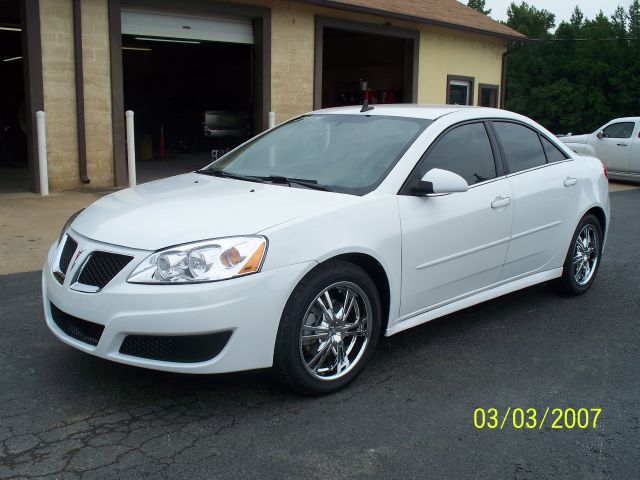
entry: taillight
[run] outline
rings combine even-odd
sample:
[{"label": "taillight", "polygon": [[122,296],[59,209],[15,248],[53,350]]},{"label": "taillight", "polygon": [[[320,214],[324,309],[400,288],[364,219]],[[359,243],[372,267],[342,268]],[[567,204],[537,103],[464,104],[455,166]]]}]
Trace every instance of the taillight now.
[{"label": "taillight", "polygon": [[607,179],[608,181],[608,172],[606,166],[604,162],[602,162],[603,170],[604,175]]}]

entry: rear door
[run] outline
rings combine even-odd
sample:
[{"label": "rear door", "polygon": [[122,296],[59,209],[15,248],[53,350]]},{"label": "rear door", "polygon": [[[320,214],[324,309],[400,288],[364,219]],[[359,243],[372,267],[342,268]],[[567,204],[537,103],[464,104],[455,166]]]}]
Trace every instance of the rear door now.
[{"label": "rear door", "polygon": [[573,172],[573,162],[548,139],[532,128],[520,123],[508,121],[493,121],[492,125],[499,141],[502,154],[508,169],[507,177],[513,190],[514,202],[514,216],[510,242],[501,280],[523,276],[558,267],[562,265],[570,237],[574,227],[573,222],[577,200],[579,179]]},{"label": "rear door", "polygon": [[408,179],[407,184],[421,178],[431,168],[446,169],[462,176],[471,185],[467,192],[425,196],[413,196],[404,189],[398,197],[402,231],[402,275],[401,316],[408,317],[464,297],[483,289],[497,282],[505,259],[513,215],[510,186],[494,156],[497,145],[489,137],[486,124],[480,121],[456,126],[443,133],[422,158]]}]

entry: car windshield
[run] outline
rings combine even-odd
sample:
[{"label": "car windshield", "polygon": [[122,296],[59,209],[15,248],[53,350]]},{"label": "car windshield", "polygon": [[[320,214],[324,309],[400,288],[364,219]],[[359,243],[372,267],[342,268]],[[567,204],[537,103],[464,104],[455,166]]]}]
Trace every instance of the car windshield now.
[{"label": "car windshield", "polygon": [[202,170],[202,173],[217,174],[222,176],[260,178],[264,180],[275,179],[279,183],[286,183],[290,178],[292,186],[318,184],[315,186],[328,190],[359,195],[364,195],[378,186],[417,137],[433,121],[424,119],[371,115],[318,114],[300,117],[278,127],[234,150]]}]

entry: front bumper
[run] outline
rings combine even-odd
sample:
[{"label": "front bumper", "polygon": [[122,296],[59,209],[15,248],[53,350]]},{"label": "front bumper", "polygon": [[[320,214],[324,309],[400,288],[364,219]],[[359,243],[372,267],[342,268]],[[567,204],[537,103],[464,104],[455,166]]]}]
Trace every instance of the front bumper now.
[{"label": "front bumper", "polygon": [[[134,256],[133,260],[98,293],[87,293],[71,289],[70,281],[75,265],[71,266],[63,285],[54,276],[51,268],[56,258],[56,245],[51,247],[42,275],[43,300],[45,316],[48,327],[60,340],[82,351],[113,361],[158,370],[191,373],[221,373],[268,367],[272,365],[274,345],[280,318],[288,297],[297,283],[313,266],[315,262],[306,262],[225,281],[198,284],[176,285],[147,285],[126,283],[126,277],[150,252],[105,245],[72,233],[82,252],[75,263],[82,264],[82,256],[98,249]],[[217,332],[230,332],[230,337],[218,355],[206,361],[190,362],[162,361],[121,353],[124,338],[132,335],[143,336],[180,336],[202,334],[213,334]],[[105,327],[95,345],[69,335],[54,321],[51,308],[56,308],[66,314]]]}]

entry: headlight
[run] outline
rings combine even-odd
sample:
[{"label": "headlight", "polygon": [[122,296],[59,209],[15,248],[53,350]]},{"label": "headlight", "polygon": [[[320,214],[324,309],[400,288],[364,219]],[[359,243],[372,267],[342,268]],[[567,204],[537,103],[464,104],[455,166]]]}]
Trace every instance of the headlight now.
[{"label": "headlight", "polygon": [[70,226],[73,222],[84,210],[84,208],[80,210],[79,210],[73,214],[72,214],[64,225],[59,236],[58,243],[59,245],[64,235]]},{"label": "headlight", "polygon": [[208,282],[232,278],[258,272],[263,262],[267,246],[266,238],[259,236],[221,238],[186,244],[165,249],[152,254],[137,266],[126,280],[131,283],[148,283],[155,284]]}]

